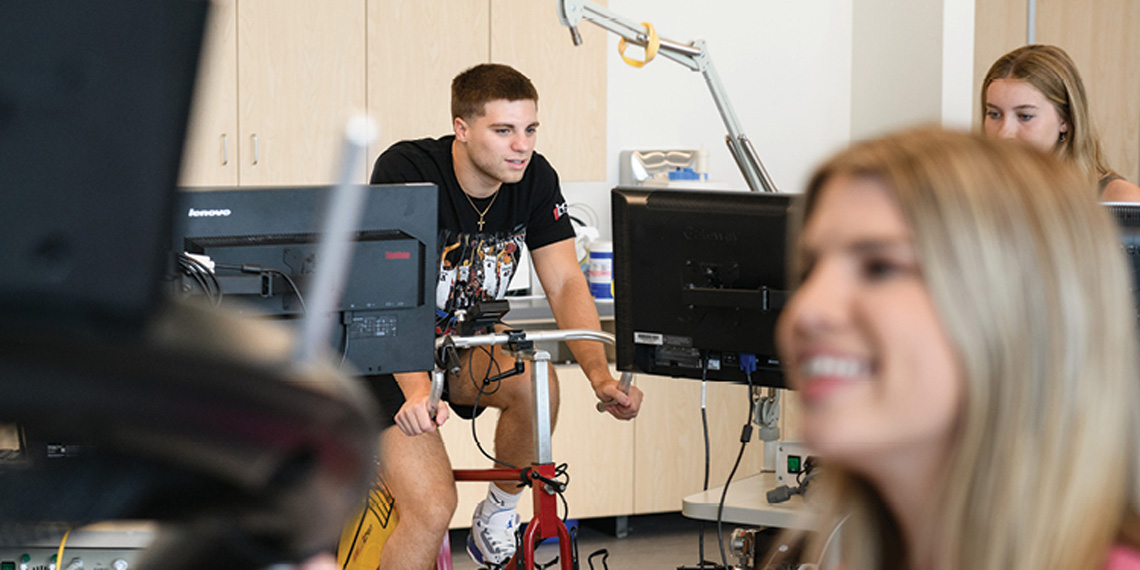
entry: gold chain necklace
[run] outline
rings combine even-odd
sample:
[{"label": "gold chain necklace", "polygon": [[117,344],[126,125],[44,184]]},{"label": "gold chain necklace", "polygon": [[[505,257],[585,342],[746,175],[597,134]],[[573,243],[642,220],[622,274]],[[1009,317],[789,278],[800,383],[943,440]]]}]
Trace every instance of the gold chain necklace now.
[{"label": "gold chain necklace", "polygon": [[478,231],[482,232],[485,223],[484,218],[487,213],[494,204],[501,189],[496,191],[487,207],[480,211],[475,205],[470,195],[463,191],[463,193],[470,205],[479,216],[478,225]]}]

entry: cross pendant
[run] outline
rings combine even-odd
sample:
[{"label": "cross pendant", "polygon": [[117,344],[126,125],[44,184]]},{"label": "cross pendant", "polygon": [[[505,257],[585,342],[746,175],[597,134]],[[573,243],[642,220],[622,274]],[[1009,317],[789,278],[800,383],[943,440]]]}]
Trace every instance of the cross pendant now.
[{"label": "cross pendant", "polygon": [[481,232],[485,223],[483,219],[481,219],[477,221],[478,227],[478,231]]}]

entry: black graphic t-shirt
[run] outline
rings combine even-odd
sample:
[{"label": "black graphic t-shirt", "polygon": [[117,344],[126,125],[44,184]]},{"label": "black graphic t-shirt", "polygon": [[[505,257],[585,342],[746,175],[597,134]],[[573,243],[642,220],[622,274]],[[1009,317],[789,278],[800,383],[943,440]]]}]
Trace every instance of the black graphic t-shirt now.
[{"label": "black graphic t-shirt", "polygon": [[[455,175],[451,151],[454,135],[438,139],[423,139],[396,143],[378,157],[375,163],[370,182],[374,184],[412,182],[428,182],[436,184],[439,190],[439,268],[436,299],[436,334],[454,333],[456,310],[469,308],[479,299],[500,299],[504,297],[518,264],[523,243],[532,251],[574,236],[556,173],[547,160],[535,152],[519,183],[502,185],[497,196],[468,201]],[[483,229],[479,231],[479,212],[486,210]]]}]

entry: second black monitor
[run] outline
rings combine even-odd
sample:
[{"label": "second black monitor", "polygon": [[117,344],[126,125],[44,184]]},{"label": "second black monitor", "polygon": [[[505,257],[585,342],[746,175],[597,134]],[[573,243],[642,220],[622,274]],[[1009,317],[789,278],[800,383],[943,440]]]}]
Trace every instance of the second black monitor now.
[{"label": "second black monitor", "polygon": [[756,366],[750,377],[755,385],[784,387],[784,381],[775,349],[774,326],[787,297],[786,255],[792,195],[748,192],[630,188],[615,188],[612,193],[614,248],[614,284],[618,369],[667,376],[741,382],[748,380],[744,367],[754,357]]}]

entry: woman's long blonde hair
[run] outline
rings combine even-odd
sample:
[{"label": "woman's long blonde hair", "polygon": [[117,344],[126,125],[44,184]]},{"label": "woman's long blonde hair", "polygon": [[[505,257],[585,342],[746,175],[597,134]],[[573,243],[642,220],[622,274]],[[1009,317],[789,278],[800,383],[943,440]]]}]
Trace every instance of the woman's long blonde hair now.
[{"label": "woman's long blonde hair", "polygon": [[[804,201],[804,219],[809,218],[821,188],[836,175],[872,176],[890,190],[912,231],[926,284],[960,362],[967,391],[945,486],[931,497],[937,536],[929,537],[946,569],[981,570],[1099,568],[1110,545],[1131,535],[1140,506],[1140,386],[1135,308],[1115,223],[1087,192],[1073,192],[1084,184],[1084,177],[1064,162],[1024,146],[968,134],[922,129],[859,144],[826,162],[811,179]],[[855,476],[828,470],[816,495],[833,509],[828,521],[850,515],[842,531],[842,568],[849,570],[902,567],[908,556],[892,517],[875,489]],[[807,550],[819,554],[827,530]]]},{"label": "woman's long blonde hair", "polygon": [[986,117],[987,92],[991,83],[998,79],[1015,79],[1027,82],[1041,93],[1053,104],[1061,118],[1069,127],[1064,140],[1059,140],[1054,149],[1058,154],[1077,163],[1090,177],[1097,179],[1115,173],[1108,165],[1103,155],[1098,136],[1088,109],[1088,98],[1076,65],[1063,49],[1054,45],[1032,44],[1015,49],[996,60],[986,74],[982,83],[980,112],[983,124]]}]

